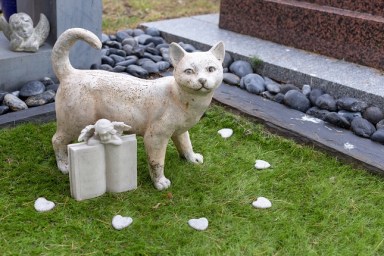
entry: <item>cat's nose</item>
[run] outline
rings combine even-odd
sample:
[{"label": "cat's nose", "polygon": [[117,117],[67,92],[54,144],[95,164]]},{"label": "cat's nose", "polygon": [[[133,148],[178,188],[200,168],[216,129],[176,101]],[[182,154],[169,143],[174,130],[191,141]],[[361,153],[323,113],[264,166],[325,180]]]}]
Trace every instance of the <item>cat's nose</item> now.
[{"label": "cat's nose", "polygon": [[204,86],[205,86],[206,82],[207,84],[207,79],[203,78],[199,78],[198,80],[201,85]]}]

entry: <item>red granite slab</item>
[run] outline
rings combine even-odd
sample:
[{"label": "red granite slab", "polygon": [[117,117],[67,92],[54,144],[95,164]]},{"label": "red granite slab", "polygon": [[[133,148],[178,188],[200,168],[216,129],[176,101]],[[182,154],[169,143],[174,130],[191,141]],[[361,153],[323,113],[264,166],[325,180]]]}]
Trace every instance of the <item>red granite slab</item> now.
[{"label": "red granite slab", "polygon": [[313,3],[320,5],[329,6],[348,10],[368,13],[374,15],[378,15],[383,16],[384,14],[384,1],[380,0],[325,0],[297,0],[299,1]]},{"label": "red granite slab", "polygon": [[[225,29],[244,34],[317,53],[377,68],[384,69],[384,18],[381,16],[316,4],[309,1],[279,0],[221,0],[221,6],[219,27]],[[326,1],[335,4],[341,1]],[[326,0],[311,0],[321,2]],[[375,1],[371,2],[380,4]]]}]

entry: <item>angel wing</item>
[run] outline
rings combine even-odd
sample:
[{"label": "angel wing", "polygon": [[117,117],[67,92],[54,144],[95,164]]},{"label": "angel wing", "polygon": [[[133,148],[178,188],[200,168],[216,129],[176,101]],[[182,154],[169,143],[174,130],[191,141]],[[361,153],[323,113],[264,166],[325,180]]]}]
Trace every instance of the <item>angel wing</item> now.
[{"label": "angel wing", "polygon": [[95,125],[89,125],[85,127],[81,132],[78,138],[79,143],[80,142],[83,141],[87,142],[94,134],[95,131],[94,126]]},{"label": "angel wing", "polygon": [[122,135],[124,131],[127,131],[131,129],[132,127],[128,125],[124,124],[124,122],[114,122],[116,121],[112,122],[113,125],[115,130],[116,130],[118,135]]},{"label": "angel wing", "polygon": [[44,43],[48,36],[50,31],[50,25],[48,20],[46,16],[42,13],[40,15],[40,19],[38,23],[35,28],[35,34],[39,43],[39,47],[40,46]]},{"label": "angel wing", "polygon": [[0,31],[4,31],[3,32],[6,38],[10,41],[10,39],[11,31],[8,23],[4,17],[3,15],[1,18],[0,16]]}]

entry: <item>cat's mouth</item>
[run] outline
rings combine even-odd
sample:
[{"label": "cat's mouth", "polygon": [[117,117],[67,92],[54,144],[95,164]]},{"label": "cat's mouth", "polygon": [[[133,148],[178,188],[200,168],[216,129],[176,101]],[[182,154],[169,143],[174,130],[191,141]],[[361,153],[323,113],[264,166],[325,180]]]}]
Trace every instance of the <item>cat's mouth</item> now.
[{"label": "cat's mouth", "polygon": [[193,89],[196,91],[207,92],[209,92],[213,89],[204,86],[203,84],[200,88]]}]

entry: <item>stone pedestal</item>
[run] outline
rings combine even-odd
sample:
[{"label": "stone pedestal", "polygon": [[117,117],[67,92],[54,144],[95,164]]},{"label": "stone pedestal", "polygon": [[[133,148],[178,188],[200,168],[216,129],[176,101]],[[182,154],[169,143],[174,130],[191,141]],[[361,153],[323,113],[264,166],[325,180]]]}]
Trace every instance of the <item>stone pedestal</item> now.
[{"label": "stone pedestal", "polygon": [[[58,37],[66,30],[73,27],[80,27],[90,30],[101,38],[102,10],[102,0],[17,0],[17,4],[18,12],[24,12],[31,16],[35,27],[39,19],[40,13],[44,13],[47,17],[50,23],[50,34],[45,44],[36,53],[16,52],[9,51],[9,42],[5,37],[0,31],[0,90],[11,91],[17,90],[27,81],[40,79],[46,76],[55,77],[51,65],[51,50]],[[71,50],[70,57],[73,66],[80,69],[88,69],[94,63],[100,63],[100,52],[83,42],[77,42]]]},{"label": "stone pedestal", "polygon": [[384,2],[377,0],[344,1],[334,0],[302,0],[298,1],[292,0],[221,0],[219,27],[225,29],[305,50],[337,58],[380,69],[384,69]]}]

